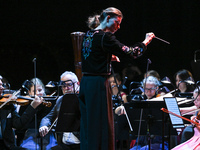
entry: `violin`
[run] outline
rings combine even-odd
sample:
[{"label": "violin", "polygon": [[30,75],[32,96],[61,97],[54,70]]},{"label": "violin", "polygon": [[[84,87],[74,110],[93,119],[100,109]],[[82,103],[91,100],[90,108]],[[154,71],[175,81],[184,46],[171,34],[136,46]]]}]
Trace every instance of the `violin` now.
[{"label": "violin", "polygon": [[[29,96],[17,96],[16,103],[19,105],[23,105],[21,106],[26,105],[28,104],[34,100],[34,98],[32,98]],[[47,107],[51,107],[52,105],[52,103],[50,102],[46,102],[48,101],[43,100],[42,104],[43,102],[43,106],[44,105]]]},{"label": "violin", "polygon": [[[161,109],[163,112],[168,113],[183,119],[196,125],[196,126],[200,126],[199,122],[191,120],[176,114],[172,112],[167,110],[168,109],[162,108]],[[198,112],[196,119],[198,119],[199,121],[200,117],[200,112]]]},{"label": "violin", "polygon": [[[18,92],[14,92],[13,94],[4,94],[2,99],[0,101],[0,107],[1,109],[4,105],[15,104],[22,105],[22,106],[26,105],[30,103],[35,99],[33,98],[32,98],[29,96],[15,96],[20,92],[16,91]],[[48,101],[43,100],[42,104],[43,102],[43,106],[44,105],[47,107],[51,107],[52,103],[50,102],[46,102]]]}]

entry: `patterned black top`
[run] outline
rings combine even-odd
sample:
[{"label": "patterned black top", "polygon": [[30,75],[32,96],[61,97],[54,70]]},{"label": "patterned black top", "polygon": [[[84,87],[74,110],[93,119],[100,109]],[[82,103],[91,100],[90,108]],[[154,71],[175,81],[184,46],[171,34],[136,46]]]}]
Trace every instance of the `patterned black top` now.
[{"label": "patterned black top", "polygon": [[146,49],[146,46],[142,43],[138,43],[133,46],[134,47],[129,47],[121,43],[116,39],[115,35],[110,32],[105,32],[101,30],[89,30],[85,35],[84,40],[83,38],[81,57],[82,55],[82,70],[83,74],[103,74],[107,75],[110,74],[110,65],[112,54],[120,57],[130,57],[136,58],[142,55]]}]

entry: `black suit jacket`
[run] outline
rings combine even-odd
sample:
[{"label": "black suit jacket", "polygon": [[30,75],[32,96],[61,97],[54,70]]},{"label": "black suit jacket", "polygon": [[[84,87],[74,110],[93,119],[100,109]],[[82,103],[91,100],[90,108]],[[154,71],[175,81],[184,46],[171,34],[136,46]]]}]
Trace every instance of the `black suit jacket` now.
[{"label": "black suit jacket", "polygon": [[11,104],[11,105],[6,106],[2,109],[0,111],[1,129],[3,140],[7,148],[11,149],[15,147],[16,145],[16,143],[14,131],[13,129],[22,129],[26,124],[30,122],[32,118],[33,118],[36,111],[32,106],[29,106],[22,115],[21,118],[18,114],[15,106]]}]

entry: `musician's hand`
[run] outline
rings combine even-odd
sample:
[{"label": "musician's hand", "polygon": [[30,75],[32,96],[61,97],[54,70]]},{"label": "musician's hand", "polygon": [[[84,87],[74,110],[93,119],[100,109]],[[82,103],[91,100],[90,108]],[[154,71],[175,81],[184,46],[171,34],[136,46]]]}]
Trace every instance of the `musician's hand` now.
[{"label": "musician's hand", "polygon": [[124,106],[120,106],[115,109],[115,114],[120,115],[125,114],[125,110]]},{"label": "musician's hand", "polygon": [[11,99],[12,101],[16,101],[17,99],[17,97],[16,96],[12,96]]},{"label": "musician's hand", "polygon": [[[191,120],[195,122],[196,122],[196,116],[191,116],[190,119]],[[195,124],[191,122],[192,125],[196,125]]]},{"label": "musician's hand", "polygon": [[39,128],[39,132],[41,137],[44,137],[48,132],[48,127],[47,126],[43,126]]},{"label": "musician's hand", "polygon": [[194,121],[195,121],[196,116],[191,116],[190,119]]},{"label": "musician's hand", "polygon": [[152,40],[155,36],[154,33],[150,32],[152,33],[147,33],[145,39],[142,43],[143,43],[147,46]]},{"label": "musician's hand", "polygon": [[35,96],[35,98],[31,103],[31,105],[34,109],[38,107],[36,106],[38,106],[43,102],[43,98],[41,97]]}]

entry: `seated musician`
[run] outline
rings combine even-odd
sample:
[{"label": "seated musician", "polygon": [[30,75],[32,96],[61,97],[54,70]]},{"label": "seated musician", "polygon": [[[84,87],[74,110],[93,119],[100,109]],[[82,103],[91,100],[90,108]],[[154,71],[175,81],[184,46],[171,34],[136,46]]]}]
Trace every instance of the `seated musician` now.
[{"label": "seated musician", "polygon": [[144,93],[146,97],[147,100],[149,100],[153,98],[157,97],[158,92],[157,94],[157,92],[159,88],[160,83],[159,82],[157,78],[152,76],[148,76],[148,77],[144,79],[142,83],[143,83]]},{"label": "seated musician", "polygon": [[[113,110],[121,104],[121,101],[123,101],[123,103],[127,103],[127,96],[125,92],[123,90],[121,83],[121,76],[117,73],[110,75],[108,79],[109,82],[111,87],[112,95],[113,106]],[[126,144],[128,140],[128,136],[129,134],[127,128],[127,123],[126,119],[124,115],[119,116],[115,114],[114,115],[114,122],[115,134],[116,148],[122,147],[126,148],[127,146]],[[117,81],[117,85],[116,83]]]},{"label": "seated musician", "polygon": [[188,80],[190,78],[192,81],[193,79],[193,77],[190,71],[183,69],[181,70],[179,70],[176,74],[175,72],[176,87],[178,88],[178,92],[183,93],[189,92],[193,92],[194,88],[194,86],[186,83],[185,82],[181,82],[181,81]]},{"label": "seated musician", "polygon": [[[124,103],[127,103],[127,99],[126,95],[127,96],[125,92],[122,91],[121,82],[121,78],[119,74],[117,73],[113,75],[110,75],[108,79],[112,90],[112,95],[113,99],[116,98],[117,100],[118,96],[119,93],[118,92],[120,89],[120,95]],[[116,78],[116,82],[115,81]],[[117,84],[115,83],[117,82]]]},{"label": "seated musician", "polygon": [[[26,132],[25,131],[25,135],[20,146],[24,148],[35,150],[37,146],[37,149],[41,149],[41,145],[43,146],[43,149],[49,149],[57,145],[57,142],[52,132],[51,132],[46,136],[42,139],[42,144],[41,144],[41,140],[39,136],[37,135],[39,134],[38,131],[41,119],[48,114],[50,110],[44,105],[42,104],[38,107],[36,115],[37,118],[32,118],[31,122],[24,127]],[[37,78],[34,78],[30,80],[30,83],[27,88],[28,88],[28,92],[31,97],[35,95],[39,96],[37,97],[42,97],[46,96],[45,91],[45,87],[41,80]],[[22,114],[27,107],[28,106],[20,106],[19,113],[20,114]],[[23,136],[24,134],[23,130],[22,132],[18,131],[18,135],[20,135],[21,132]],[[35,129],[35,123],[37,123],[37,127]],[[34,90],[35,88],[36,90],[36,91]],[[19,139],[19,136],[18,137]]]},{"label": "seated musician", "polygon": [[[162,85],[160,78],[160,76],[158,72],[154,70],[149,70],[146,74],[145,72],[144,78],[149,77],[147,76],[152,76],[157,78],[160,83],[160,87]],[[159,88],[159,91],[157,91],[157,96],[156,97],[164,95],[169,92],[171,91],[168,89],[169,88],[165,86],[167,85],[163,85],[162,88]]]},{"label": "seated musician", "polygon": [[[181,70],[179,70],[175,75],[176,83],[177,89],[178,87],[178,92],[183,93],[189,93],[187,92],[192,93],[194,90],[194,86],[192,85],[190,85],[184,82],[182,82],[180,81],[188,80],[188,78],[192,78],[190,79],[193,80],[193,77],[190,71],[183,69]],[[181,106],[180,111],[182,115],[187,113],[187,115],[194,115],[194,110],[198,109],[197,108],[195,105],[194,106],[186,107],[182,107]],[[184,142],[185,140],[182,141],[181,139],[181,142]]]},{"label": "seated musician", "polygon": [[[57,138],[63,140],[59,141],[58,142],[59,145],[51,149],[65,149],[74,150],[78,150],[80,149],[79,132],[65,132],[61,135],[62,136]],[[63,94],[78,93],[79,91],[79,82],[77,77],[73,72],[67,71],[60,76],[60,79],[63,84],[62,85],[62,90]],[[41,136],[43,137],[49,132],[49,128],[57,117],[59,113],[61,104],[63,97],[62,95],[61,97],[59,97],[50,113],[43,118],[40,124],[40,126],[39,131]]]},{"label": "seated musician", "polygon": [[159,82],[160,80],[160,76],[158,72],[154,70],[148,70],[150,71],[146,71],[148,72],[144,74],[144,78],[149,77],[147,76],[152,76],[157,78]]},{"label": "seated musician", "polygon": [[[14,133],[13,128],[18,129],[22,129],[26,124],[30,122],[36,112],[36,108],[43,102],[43,98],[40,98],[36,96],[35,98],[27,108],[24,113],[20,117],[16,110],[16,109],[15,105],[11,103],[11,104],[3,106],[1,103],[2,108],[0,110],[0,149],[2,150],[13,149],[17,149],[15,138],[15,134]],[[0,95],[2,98],[3,94],[3,87],[2,78],[0,75]],[[17,100],[16,99],[13,94],[12,97],[7,99]]]},{"label": "seated musician", "polygon": [[[193,97],[197,99],[194,100],[194,106],[182,108],[180,108],[180,110],[182,114],[186,113],[188,114],[188,112],[192,112],[190,113],[189,114],[196,114],[196,112],[194,111],[200,108],[200,104],[198,100],[200,99],[200,96],[197,97],[198,91],[198,89],[196,88],[193,93]],[[194,134],[194,129],[193,131],[194,126],[189,126],[185,128],[182,133],[181,138],[181,143],[182,143],[190,139]]]},{"label": "seated musician", "polygon": [[[144,79],[142,83],[143,83],[144,92],[145,96],[143,96],[147,98],[145,99],[148,100],[148,101],[157,96],[157,92],[159,88],[160,83],[159,82],[157,78],[152,76],[148,76],[148,77]],[[131,150],[137,150],[135,149],[142,150],[148,149],[148,142],[147,138],[149,138],[146,136],[140,136],[138,140],[138,137],[135,144]],[[160,136],[156,136],[151,139],[151,149],[161,150],[162,148],[162,137]],[[168,149],[167,144],[166,142],[165,144],[165,150],[167,150]]]},{"label": "seated musician", "polygon": [[[156,95],[158,94],[157,92],[159,88],[160,83],[157,78],[152,76],[148,76],[148,77],[144,79],[142,83],[143,85],[144,90],[144,94],[143,96],[144,100],[149,100],[158,96]],[[124,106],[119,106],[121,107],[117,107],[115,111],[115,113],[119,115],[124,114],[123,107]]]},{"label": "seated musician", "polygon": [[[181,139],[181,143],[183,143],[179,145],[172,149],[174,150],[178,150],[189,149],[193,150],[193,149],[197,150],[200,149],[200,126],[192,125],[191,126],[187,126],[183,131]],[[195,106],[198,108],[200,108],[200,99],[199,90],[200,89],[196,88],[193,93],[193,97],[196,98],[194,101]],[[200,122],[200,120],[199,111],[197,111],[195,115],[191,117],[191,120],[198,122]]]}]

